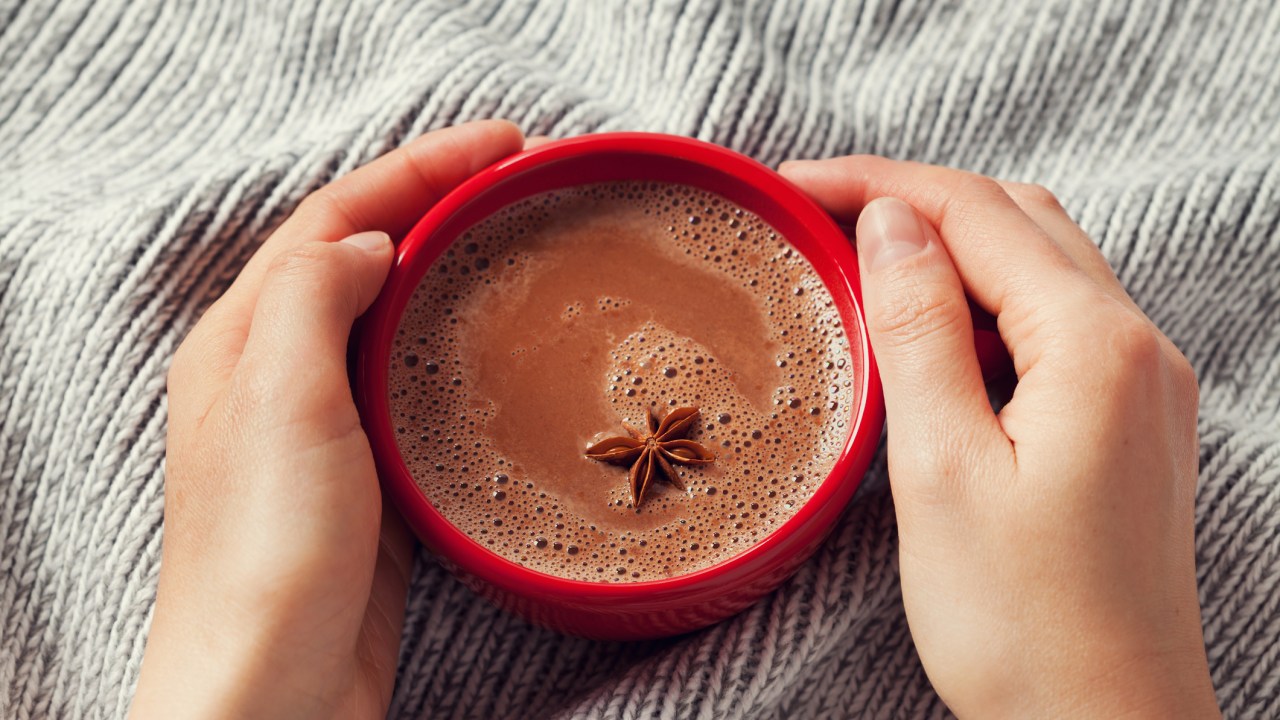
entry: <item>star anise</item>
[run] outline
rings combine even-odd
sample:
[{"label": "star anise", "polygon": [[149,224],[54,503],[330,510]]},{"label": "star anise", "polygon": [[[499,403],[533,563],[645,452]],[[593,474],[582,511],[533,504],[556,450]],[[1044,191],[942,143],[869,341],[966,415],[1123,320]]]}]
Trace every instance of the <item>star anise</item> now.
[{"label": "star anise", "polygon": [[677,489],[684,490],[685,486],[671,464],[690,465],[705,465],[714,461],[715,456],[702,445],[686,437],[699,419],[699,408],[681,407],[671,410],[659,421],[651,407],[647,412],[648,433],[643,433],[628,424],[622,423],[630,436],[617,436],[608,438],[589,447],[585,453],[588,458],[613,464],[630,465],[629,482],[634,506],[638,508],[655,475],[661,475]]}]

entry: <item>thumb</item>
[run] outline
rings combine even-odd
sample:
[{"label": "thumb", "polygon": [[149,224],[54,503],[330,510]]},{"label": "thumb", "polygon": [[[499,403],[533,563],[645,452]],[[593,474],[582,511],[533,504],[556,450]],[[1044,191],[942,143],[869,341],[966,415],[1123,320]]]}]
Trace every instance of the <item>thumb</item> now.
[{"label": "thumb", "polygon": [[949,256],[932,225],[908,204],[895,198],[881,198],[868,203],[859,216],[856,233],[867,328],[878,363],[885,398],[891,480],[896,477],[929,478],[944,482],[974,458],[974,452],[1001,432],[989,404],[974,347],[972,323],[962,284]]},{"label": "thumb", "polygon": [[323,413],[351,402],[347,371],[347,347],[354,320],[370,306],[380,290],[391,265],[393,246],[386,232],[372,231],[352,235],[338,242],[305,241],[272,259],[256,304],[238,370],[252,377],[254,391],[272,396],[259,399],[301,410],[311,408]]}]

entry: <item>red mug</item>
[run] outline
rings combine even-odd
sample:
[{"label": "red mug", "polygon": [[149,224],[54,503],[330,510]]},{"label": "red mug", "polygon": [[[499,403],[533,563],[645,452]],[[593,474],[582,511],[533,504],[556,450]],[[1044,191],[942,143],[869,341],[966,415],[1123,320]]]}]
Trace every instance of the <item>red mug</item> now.
[{"label": "red mug", "polygon": [[[786,580],[820,545],[849,503],[876,450],[884,421],[883,397],[875,362],[864,326],[854,247],[831,218],[806,195],[767,166],[723,147],[683,137],[642,133],[607,133],[551,142],[500,161],[462,184],[433,206],[398,245],[395,261],[380,296],[362,319],[358,338],[355,394],[378,467],[382,487],[427,548],[450,570],[477,593],[533,622],[566,633],[596,639],[631,640],[671,636],[706,627],[742,611]],[[759,215],[808,259],[836,303],[855,364],[857,392],[849,411],[848,433],[840,456],[812,497],[784,524],[746,550],[710,567],[665,579],[630,583],[589,582],[567,579],[526,568],[499,555],[467,536],[433,507],[420,490],[399,454],[390,417],[388,386],[392,342],[410,296],[433,262],[468,228],[513,202],[547,191],[592,183],[637,180],[684,184],[711,191]]]}]

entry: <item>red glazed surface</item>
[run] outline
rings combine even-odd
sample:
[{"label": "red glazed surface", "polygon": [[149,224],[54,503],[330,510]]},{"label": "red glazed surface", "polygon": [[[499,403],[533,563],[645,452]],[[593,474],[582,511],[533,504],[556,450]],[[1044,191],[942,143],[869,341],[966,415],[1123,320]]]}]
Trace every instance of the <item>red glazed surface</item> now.
[{"label": "red glazed surface", "polygon": [[[356,370],[356,395],[385,490],[424,544],[469,586],[498,605],[540,624],[567,633],[598,639],[641,639],[674,635],[702,628],[736,614],[782,583],[817,549],[853,496],[877,446],[884,421],[882,390],[863,323],[856,259],[852,245],[828,215],[798,189],[766,166],[725,148],[682,137],[637,133],[615,133],[586,136],[550,143],[499,162],[470,179],[429,210],[398,247],[396,260],[381,294],[361,323]],[[664,580],[630,583],[597,583],[569,580],[527,569],[488,550],[453,526],[425,499],[399,455],[389,414],[388,385],[390,347],[404,308],[431,263],[468,227],[518,199],[552,189],[616,180],[648,180],[681,183],[713,191],[763,217],[810,261],[836,302],[852,351],[859,386],[842,454],[808,503],[780,528],[740,554],[708,568]]]}]

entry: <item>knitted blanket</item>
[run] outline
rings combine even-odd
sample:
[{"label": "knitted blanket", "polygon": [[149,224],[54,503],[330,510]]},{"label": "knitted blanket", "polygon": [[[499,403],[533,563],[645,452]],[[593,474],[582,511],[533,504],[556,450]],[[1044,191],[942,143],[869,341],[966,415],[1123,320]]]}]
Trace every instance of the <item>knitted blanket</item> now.
[{"label": "knitted blanket", "polygon": [[[422,1],[0,0],[0,718],[120,717],[128,710],[155,596],[162,531],[167,365],[177,344],[276,224],[316,187],[432,128],[483,117],[506,117],[532,132],[560,136],[606,130],[638,129],[692,135],[770,162],[861,152],[950,165],[1049,186],[1100,246],[1135,299],[1195,364],[1202,390],[1196,548],[1205,637],[1218,698],[1229,717],[1280,716],[1280,33],[1280,6],[1270,0],[996,2],[711,0]],[[777,592],[731,621],[685,638],[649,643],[593,643],[535,628],[479,600],[428,557],[420,557],[412,590],[391,717],[482,718],[769,718],[936,717],[948,714],[919,665],[901,606],[893,509],[881,456],[857,500],[819,554]]]}]

